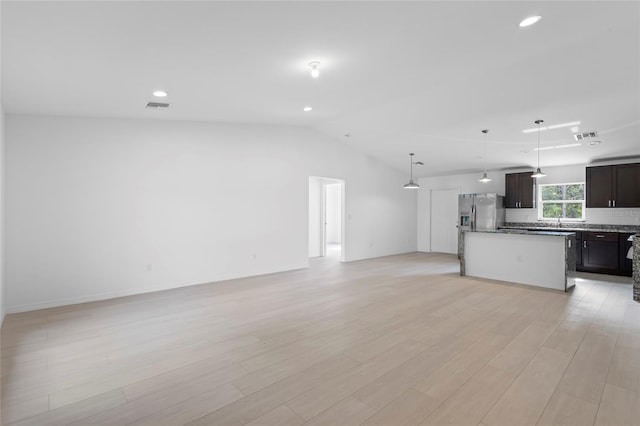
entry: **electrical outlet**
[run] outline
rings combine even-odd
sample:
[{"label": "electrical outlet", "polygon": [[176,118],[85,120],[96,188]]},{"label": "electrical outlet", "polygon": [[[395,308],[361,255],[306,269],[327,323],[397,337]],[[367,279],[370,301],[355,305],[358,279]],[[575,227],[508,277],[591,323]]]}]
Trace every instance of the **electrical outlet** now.
[{"label": "electrical outlet", "polygon": [[517,261],[519,262],[523,262],[523,257],[522,255],[518,255],[517,257]]},{"label": "electrical outlet", "polygon": [[152,266],[153,268],[152,264],[147,264],[146,266],[146,270],[147,272],[151,272],[152,270]]},{"label": "electrical outlet", "polygon": [[253,253],[252,256],[252,260],[256,260],[257,255],[255,254],[257,253]]},{"label": "electrical outlet", "polygon": [[372,242],[370,242],[370,247],[373,247],[374,243]]}]

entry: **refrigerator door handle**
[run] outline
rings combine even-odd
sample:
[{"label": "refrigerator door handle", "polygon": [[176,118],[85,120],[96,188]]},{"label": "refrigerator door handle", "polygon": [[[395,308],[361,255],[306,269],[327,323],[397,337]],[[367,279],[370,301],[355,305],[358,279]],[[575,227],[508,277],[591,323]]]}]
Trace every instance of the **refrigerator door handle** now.
[{"label": "refrigerator door handle", "polygon": [[475,230],[476,215],[475,214],[475,204],[472,204],[470,212],[470,230]]}]

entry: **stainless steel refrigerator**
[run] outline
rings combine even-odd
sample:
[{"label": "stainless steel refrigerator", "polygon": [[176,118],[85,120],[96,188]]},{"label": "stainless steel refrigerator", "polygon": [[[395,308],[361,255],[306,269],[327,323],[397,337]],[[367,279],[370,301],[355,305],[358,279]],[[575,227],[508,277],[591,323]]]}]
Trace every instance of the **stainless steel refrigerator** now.
[{"label": "stainless steel refrigerator", "polygon": [[[479,194],[460,194],[459,199],[458,228],[459,232],[466,230],[494,230],[504,225],[505,219],[504,197],[495,193],[481,193]],[[459,242],[458,252],[460,255],[460,237]]]}]

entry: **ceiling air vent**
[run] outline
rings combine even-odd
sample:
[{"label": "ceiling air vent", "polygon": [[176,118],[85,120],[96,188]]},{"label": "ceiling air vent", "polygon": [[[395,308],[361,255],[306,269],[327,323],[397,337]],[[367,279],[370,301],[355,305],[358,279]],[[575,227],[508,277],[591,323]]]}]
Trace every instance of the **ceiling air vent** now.
[{"label": "ceiling air vent", "polygon": [[168,108],[170,104],[166,103],[154,102],[148,102],[146,106],[146,108]]},{"label": "ceiling air vent", "polygon": [[595,131],[591,132],[589,132],[577,133],[573,135],[576,141],[580,141],[592,139],[598,137],[598,133]]}]

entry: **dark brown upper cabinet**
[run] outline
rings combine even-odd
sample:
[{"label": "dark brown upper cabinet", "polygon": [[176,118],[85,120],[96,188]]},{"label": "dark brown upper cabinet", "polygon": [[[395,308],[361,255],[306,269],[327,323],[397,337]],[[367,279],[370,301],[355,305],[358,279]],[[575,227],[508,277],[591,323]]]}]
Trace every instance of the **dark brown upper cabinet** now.
[{"label": "dark brown upper cabinet", "polygon": [[635,207],[640,207],[640,163],[626,164],[606,166],[586,167],[586,207],[590,208],[609,207],[622,207],[626,208]]},{"label": "dark brown upper cabinet", "polygon": [[520,173],[505,174],[505,208],[535,208],[535,180],[532,176],[533,172],[524,172]]}]

